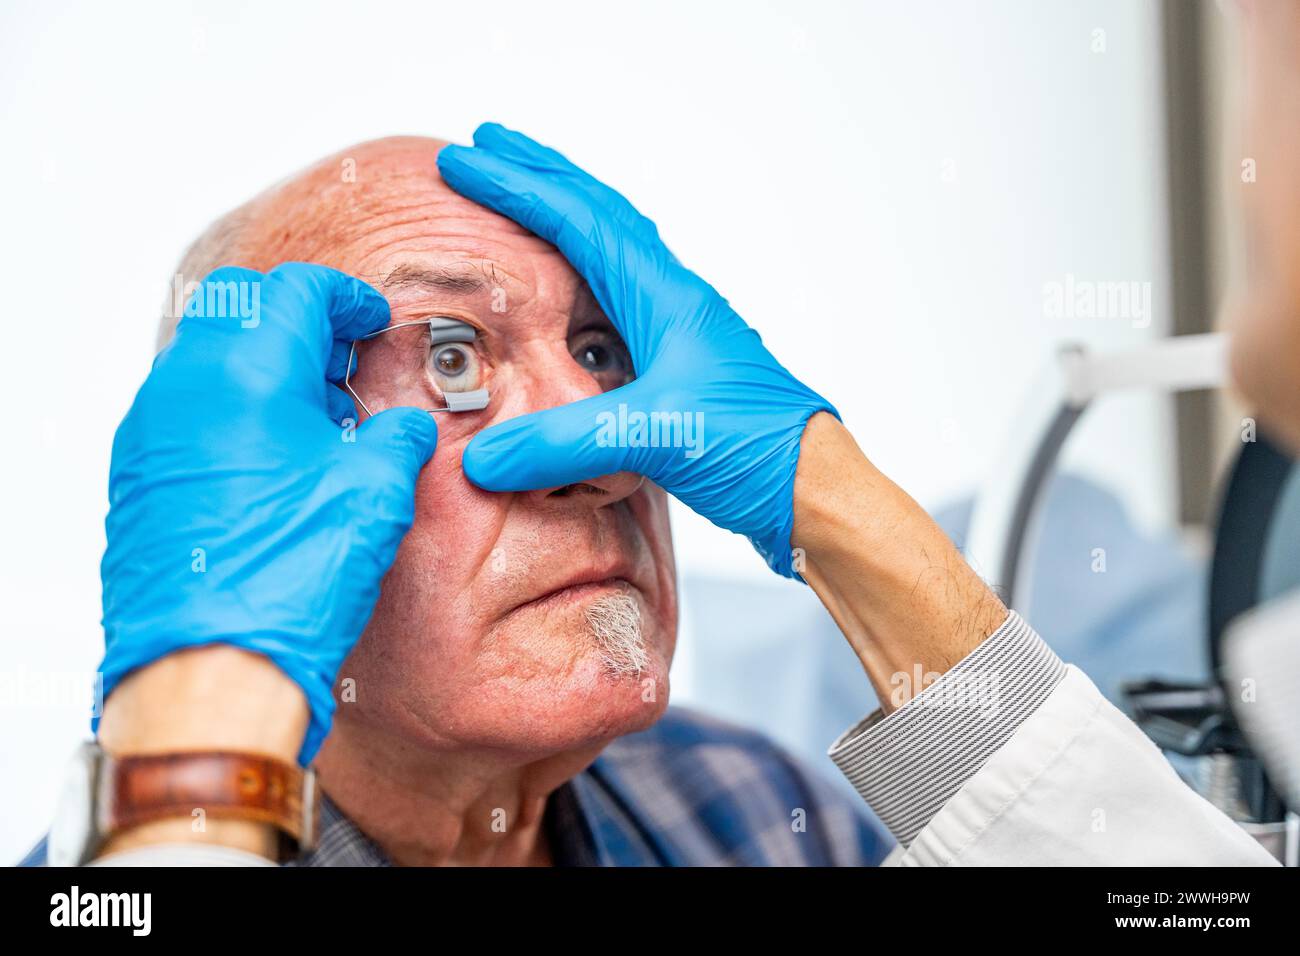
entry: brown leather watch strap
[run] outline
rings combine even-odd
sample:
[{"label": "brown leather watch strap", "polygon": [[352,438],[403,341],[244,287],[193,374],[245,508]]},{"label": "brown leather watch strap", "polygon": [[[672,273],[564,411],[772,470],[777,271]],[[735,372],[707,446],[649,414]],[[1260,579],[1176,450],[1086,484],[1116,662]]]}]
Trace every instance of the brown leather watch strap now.
[{"label": "brown leather watch strap", "polygon": [[114,756],[106,754],[100,773],[100,831],[107,835],[135,825],[172,817],[192,818],[196,809],[213,818],[240,819],[274,825],[296,842],[301,850],[315,846],[317,812],[314,773],[263,755],[232,752],[175,752],[159,754]]}]

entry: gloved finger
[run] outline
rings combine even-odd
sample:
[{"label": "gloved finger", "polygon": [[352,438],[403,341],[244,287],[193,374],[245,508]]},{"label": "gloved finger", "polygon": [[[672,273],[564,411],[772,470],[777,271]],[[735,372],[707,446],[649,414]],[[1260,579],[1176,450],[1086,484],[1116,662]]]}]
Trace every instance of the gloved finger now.
[{"label": "gloved finger", "polygon": [[329,385],[326,390],[327,411],[332,421],[342,427],[347,419],[355,426],[359,420],[358,411],[354,400],[344,389],[336,385]]},{"label": "gloved finger", "polygon": [[630,436],[628,428],[635,428],[645,390],[638,390],[639,382],[587,399],[514,418],[481,431],[464,450],[461,465],[472,483],[486,490],[498,492],[530,490],[562,486],[624,471],[642,473],[655,480],[654,455],[661,449],[644,447],[637,437]]},{"label": "gloved finger", "polygon": [[288,391],[315,402],[323,409],[327,408],[326,374],[340,345],[387,326],[390,318],[389,304],[379,293],[364,282],[327,267],[289,262],[264,275],[252,270],[230,267],[219,268],[206,278],[187,305],[172,345],[160,355],[154,367],[172,387],[201,391],[207,388],[237,389],[247,398],[265,398]]},{"label": "gloved finger", "polygon": [[190,393],[200,394],[215,387],[222,387],[225,394],[237,387],[243,391],[266,380],[266,375],[248,365],[247,360],[255,348],[255,336],[261,325],[263,274],[254,270],[236,267],[221,267],[210,273],[187,300],[171,341],[156,357],[144,389],[161,390],[171,395]]},{"label": "gloved finger", "polygon": [[330,382],[338,384],[344,381],[347,370],[347,364],[351,356],[351,372],[355,375],[358,361],[352,350],[352,340],[336,339],[332,345],[326,372],[326,379]]},{"label": "gloved finger", "polygon": [[[390,320],[388,300],[367,283],[334,269],[307,263],[283,263],[266,275],[263,312],[273,330],[289,333],[288,341],[294,343],[291,366],[284,372],[304,375],[314,382],[324,379],[331,370],[331,359],[339,355],[346,356],[344,345],[387,326]],[[342,359],[334,370],[342,371]]]},{"label": "gloved finger", "polygon": [[554,149],[543,145],[522,133],[492,122],[480,124],[473,137],[474,146],[493,152],[526,168],[556,176],[568,176],[594,200],[647,243],[660,240],[655,223],[643,215],[622,195],[595,178]]},{"label": "gloved finger", "polygon": [[[185,363],[197,359],[196,353],[206,353],[215,349],[213,339],[239,334],[257,327],[261,320],[261,289],[265,276],[256,270],[226,266],[214,270],[199,285],[186,301],[171,342],[155,357],[154,367]],[[247,343],[246,335],[241,341]]]},{"label": "gloved finger", "polygon": [[434,416],[426,410],[412,407],[397,407],[379,413],[367,419],[357,430],[357,443],[376,449],[390,458],[410,484],[413,492],[415,478],[434,453],[438,438],[438,427]]},{"label": "gloved finger", "polygon": [[663,332],[646,319],[654,314],[654,294],[648,282],[629,281],[629,277],[661,277],[674,266],[663,244],[648,245],[603,210],[590,196],[570,179],[556,177],[524,167],[491,151],[450,145],[439,151],[438,166],[445,181],[464,196],[516,221],[556,247],[587,282],[606,315],[619,331],[632,354],[639,375],[644,372]]}]

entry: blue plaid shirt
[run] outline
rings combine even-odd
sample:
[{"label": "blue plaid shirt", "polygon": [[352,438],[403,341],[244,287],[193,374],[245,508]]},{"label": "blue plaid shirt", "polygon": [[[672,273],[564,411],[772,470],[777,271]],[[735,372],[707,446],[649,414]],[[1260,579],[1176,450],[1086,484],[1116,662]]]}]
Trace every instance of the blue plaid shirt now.
[{"label": "blue plaid shirt", "polygon": [[[544,823],[555,864],[574,866],[865,866],[878,864],[893,846],[893,839],[853,799],[803,767],[764,736],[685,709],[670,707],[663,718],[648,730],[618,738],[587,769],[556,791],[549,800]],[[319,847],[294,863],[307,866],[390,866],[385,854],[327,799],[322,801]],[[22,863],[41,866],[45,861],[44,839]]]}]

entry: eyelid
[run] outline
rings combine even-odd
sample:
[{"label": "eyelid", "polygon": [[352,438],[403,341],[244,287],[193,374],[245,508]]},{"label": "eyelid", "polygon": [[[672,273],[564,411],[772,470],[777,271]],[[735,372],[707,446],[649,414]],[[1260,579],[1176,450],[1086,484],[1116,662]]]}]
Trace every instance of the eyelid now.
[{"label": "eyelid", "polygon": [[604,320],[593,319],[585,324],[580,326],[569,333],[571,337],[593,332],[599,332],[613,335],[621,340],[621,336],[616,328],[611,324]]},{"label": "eyelid", "polygon": [[467,326],[480,338],[485,337],[488,333],[476,318],[470,318],[462,310],[449,308],[445,305],[441,306],[427,305],[423,307],[403,309],[401,314],[413,321],[425,322],[434,321],[442,321]]},{"label": "eyelid", "polygon": [[603,325],[594,325],[571,332],[568,338],[571,344],[585,336],[593,334],[599,335],[616,346],[630,358],[630,351],[622,337],[615,328]]},{"label": "eyelid", "polygon": [[619,333],[611,327],[600,325],[593,325],[575,331],[569,334],[568,340],[571,345],[587,336],[594,335],[602,336],[607,341],[615,345],[624,352],[628,352],[626,344]]}]

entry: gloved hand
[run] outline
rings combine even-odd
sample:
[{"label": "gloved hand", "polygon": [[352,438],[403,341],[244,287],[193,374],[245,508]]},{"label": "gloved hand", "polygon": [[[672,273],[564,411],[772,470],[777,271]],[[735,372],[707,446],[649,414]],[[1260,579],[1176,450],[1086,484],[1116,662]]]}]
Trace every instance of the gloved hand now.
[{"label": "gloved hand", "polygon": [[[586,282],[629,348],[638,378],[624,387],[568,405],[520,417],[482,431],[465,449],[462,462],[470,480],[489,491],[514,491],[562,485],[624,470],[643,474],[719,526],[746,535],[775,571],[792,578],[793,487],[802,431],[811,414],[836,409],[786,371],[719,293],[678,262],[659,238],[656,227],[623,198],[554,151],[491,122],[476,130],[473,147],[445,146],[437,157],[442,178],[462,195],[516,221],[557,247]],[[637,413],[648,416],[643,431]]]},{"label": "gloved hand", "polygon": [[[101,567],[106,651],[101,667],[106,697],[127,673],[182,648],[222,642],[266,655],[303,689],[312,720],[298,759],[308,765],[328,731],[334,708],[332,688],[338,669],[374,610],[382,579],[413,519],[415,478],[436,447],[437,426],[428,411],[400,407],[380,413],[356,428],[353,401],[328,382],[342,382],[351,341],[387,325],[391,313],[384,297],[361,281],[322,266],[290,263],[264,274],[234,267],[215,270],[191,300],[172,343],[160,354],[115,437],[109,483],[108,547]],[[248,307],[212,309],[219,300]]]}]

